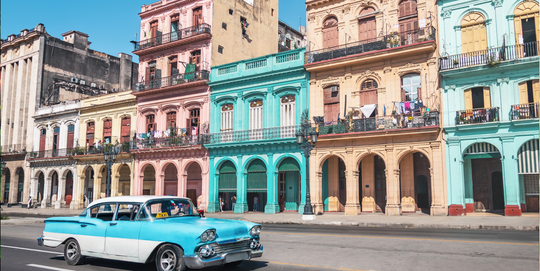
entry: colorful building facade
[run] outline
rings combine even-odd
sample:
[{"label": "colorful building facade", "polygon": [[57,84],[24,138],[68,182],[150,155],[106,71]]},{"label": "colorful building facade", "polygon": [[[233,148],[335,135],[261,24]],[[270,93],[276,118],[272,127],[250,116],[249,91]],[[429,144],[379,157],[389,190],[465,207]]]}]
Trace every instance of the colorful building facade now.
[{"label": "colorful building facade", "polygon": [[[284,211],[289,211],[303,213],[306,190],[306,162],[296,142],[295,135],[298,129],[302,112],[308,108],[309,101],[308,74],[303,67],[305,48],[279,53],[213,67],[211,73],[211,119],[210,134],[205,137],[205,146],[209,151],[209,199],[208,212],[218,212],[222,210],[232,210],[236,213],[243,213],[249,211],[258,211],[272,214]],[[219,207],[222,200],[224,205]]]},{"label": "colorful building facade", "polygon": [[441,108],[440,91],[437,66],[437,17],[436,0],[415,0],[374,2],[313,0],[307,2],[307,34],[309,43],[305,67],[310,74],[310,114],[318,125],[319,139],[310,161],[311,196],[315,212],[344,212],[349,215],[380,212],[390,215],[420,212],[436,215],[447,215],[444,150],[440,112]]},{"label": "colorful building facade", "polygon": [[440,72],[442,76],[447,169],[449,215],[463,215],[474,212],[500,212],[506,215],[519,215],[527,211],[538,212],[538,154],[539,44],[539,8],[537,1],[439,1],[440,26],[441,52]]},{"label": "colorful building facade", "polygon": [[208,200],[208,151],[203,147],[201,134],[209,133],[210,119],[209,83],[210,66],[262,55],[277,51],[277,13],[264,13],[260,17],[258,11],[277,9],[277,1],[221,1],[202,0],[198,1],[180,1],[158,2],[141,8],[141,41],[135,43],[135,54],[139,55],[140,65],[140,80],[134,87],[134,94],[137,98],[137,149],[132,150],[135,160],[135,171],[134,194],[173,195],[189,197],[200,208],[206,208]]}]

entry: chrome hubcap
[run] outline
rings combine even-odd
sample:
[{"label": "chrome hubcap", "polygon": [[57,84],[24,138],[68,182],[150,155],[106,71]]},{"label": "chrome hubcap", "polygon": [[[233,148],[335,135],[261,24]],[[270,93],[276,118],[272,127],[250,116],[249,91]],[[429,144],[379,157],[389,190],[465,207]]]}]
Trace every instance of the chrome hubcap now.
[{"label": "chrome hubcap", "polygon": [[167,250],[162,253],[160,261],[161,267],[161,269],[165,271],[169,271],[174,270],[176,263],[176,257],[175,253],[171,250]]},{"label": "chrome hubcap", "polygon": [[70,242],[67,247],[66,253],[68,258],[68,259],[72,260],[73,259],[77,256],[78,251],[77,244],[74,242]]}]

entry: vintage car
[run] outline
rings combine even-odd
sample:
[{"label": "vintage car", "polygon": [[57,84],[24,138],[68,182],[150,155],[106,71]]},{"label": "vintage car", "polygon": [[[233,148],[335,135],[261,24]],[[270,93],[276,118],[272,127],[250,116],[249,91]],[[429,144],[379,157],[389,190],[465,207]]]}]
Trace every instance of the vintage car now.
[{"label": "vintage car", "polygon": [[205,267],[222,265],[233,266],[240,264],[244,260],[263,256],[263,247],[258,240],[262,226],[254,223],[232,220],[205,218],[198,212],[189,198],[166,196],[122,196],[96,200],[85,209],[79,216],[69,217],[54,217],[46,219],[43,234],[38,240],[39,246],[55,247],[64,244],[64,257],[69,266],[81,263],[86,256],[142,263],[155,262],[157,270],[184,270],[185,268],[200,269]]}]

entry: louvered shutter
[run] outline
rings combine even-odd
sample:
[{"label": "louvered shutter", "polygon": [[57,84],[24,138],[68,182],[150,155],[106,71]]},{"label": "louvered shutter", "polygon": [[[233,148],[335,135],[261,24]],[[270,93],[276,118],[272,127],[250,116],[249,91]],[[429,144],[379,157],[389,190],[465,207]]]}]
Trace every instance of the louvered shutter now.
[{"label": "louvered shutter", "polygon": [[465,107],[466,110],[470,110],[473,109],[472,96],[472,89],[468,89],[464,91],[464,95]]},{"label": "louvered shutter", "polygon": [[540,92],[539,89],[539,80],[533,80],[532,84],[534,100],[534,103],[538,103],[539,101]]},{"label": "louvered shutter", "polygon": [[484,108],[491,108],[491,102],[490,89],[489,87],[485,87],[483,88],[484,102]]},{"label": "louvered shutter", "polygon": [[519,83],[518,88],[519,90],[520,104],[528,104],[529,102],[527,84],[527,82],[521,82],[523,83]]}]

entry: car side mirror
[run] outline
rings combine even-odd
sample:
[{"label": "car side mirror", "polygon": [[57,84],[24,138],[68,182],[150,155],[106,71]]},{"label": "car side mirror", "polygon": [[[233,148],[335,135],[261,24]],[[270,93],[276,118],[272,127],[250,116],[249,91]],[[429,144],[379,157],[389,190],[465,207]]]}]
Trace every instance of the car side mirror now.
[{"label": "car side mirror", "polygon": [[204,214],[204,210],[198,210],[199,216],[201,217],[205,217]]}]

